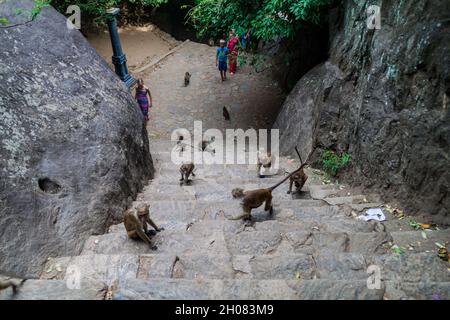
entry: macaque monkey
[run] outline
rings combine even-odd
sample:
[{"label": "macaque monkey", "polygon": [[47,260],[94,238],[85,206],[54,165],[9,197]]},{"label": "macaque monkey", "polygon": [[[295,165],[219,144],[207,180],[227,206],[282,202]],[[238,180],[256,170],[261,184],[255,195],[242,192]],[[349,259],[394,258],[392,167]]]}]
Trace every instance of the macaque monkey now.
[{"label": "macaque monkey", "polygon": [[307,164],[308,161],[315,150],[314,148],[309,156],[307,162],[303,163],[300,168],[296,170],[290,174],[280,182],[270,188],[266,189],[259,189],[251,191],[244,191],[243,189],[237,188],[232,190],[232,194],[234,198],[243,198],[242,206],[244,213],[237,217],[228,220],[251,220],[251,210],[258,208],[265,202],[265,211],[269,211],[270,216],[273,214],[272,197],[272,192],[286,181],[303,169]]},{"label": "macaque monkey", "polygon": [[18,292],[18,288],[21,287],[26,280],[27,279],[23,279],[5,278],[0,278],[0,291],[6,289],[12,286],[13,294],[15,294]]},{"label": "macaque monkey", "polygon": [[184,86],[187,87],[190,83],[191,74],[188,72],[185,73],[184,82]]},{"label": "macaque monkey", "polygon": [[[295,184],[296,190],[296,192],[298,192],[302,189],[308,178],[303,169],[299,171],[290,178],[290,184],[288,194],[291,194],[293,185]],[[300,154],[297,148],[298,147],[294,147],[296,152],[299,157],[301,165],[303,165],[303,162]]]},{"label": "macaque monkey", "polygon": [[184,184],[188,184],[190,180],[189,181],[189,177],[192,175],[194,178],[195,176],[194,172],[195,167],[193,163],[184,163],[180,168],[181,177],[180,182],[180,186]]},{"label": "macaque monkey", "polygon": [[263,167],[267,169],[270,169],[272,165],[273,159],[274,161],[272,154],[271,156],[271,152],[269,151],[266,153],[265,153],[263,148],[262,147],[258,153],[257,173],[260,178],[262,177],[261,173],[261,167]]},{"label": "macaque monkey", "polygon": [[207,152],[215,154],[215,149],[211,149],[210,147],[210,143],[211,144],[215,141],[215,137],[211,137],[209,140],[203,140],[199,145],[199,149],[203,152],[207,151]]},{"label": "macaque monkey", "polygon": [[226,121],[230,121],[231,117],[230,118],[230,114],[227,108],[224,105],[223,110],[223,116]]},{"label": "macaque monkey", "polygon": [[[149,205],[142,205],[136,209],[131,209],[126,211],[124,215],[124,224],[127,231],[128,238],[137,239],[141,239],[149,245],[152,250],[157,250],[157,247],[151,244],[150,237],[154,236],[158,232],[164,231],[164,228],[158,228],[155,223],[151,220],[149,212]],[[149,231],[148,228],[147,223],[156,230]]]},{"label": "macaque monkey", "polygon": [[232,190],[232,194],[234,198],[243,198],[242,206],[244,213],[241,215],[234,218],[228,220],[251,220],[252,216],[251,215],[252,208],[253,209],[259,208],[264,202],[265,204],[264,211],[268,211],[271,216],[273,213],[272,196],[272,192],[300,170],[300,168],[289,175],[277,184],[267,189],[260,189],[249,191],[244,191],[243,189],[237,188]]}]

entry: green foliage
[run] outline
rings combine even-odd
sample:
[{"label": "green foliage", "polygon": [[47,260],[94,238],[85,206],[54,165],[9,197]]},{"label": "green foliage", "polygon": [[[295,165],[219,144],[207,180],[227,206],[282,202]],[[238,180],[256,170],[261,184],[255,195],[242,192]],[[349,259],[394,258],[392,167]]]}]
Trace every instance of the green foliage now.
[{"label": "green foliage", "polygon": [[197,30],[199,37],[212,37],[216,39],[228,34],[230,29],[236,29],[237,33],[241,35],[247,31],[250,26],[253,28],[253,33],[256,38],[266,40],[270,40],[279,37],[292,38],[305,22],[319,24],[324,12],[332,0],[196,0],[196,5],[189,11],[188,16],[189,20]]},{"label": "green foliage", "polygon": [[122,5],[131,4],[144,6],[148,6],[157,7],[163,4],[168,2],[168,0],[51,0],[52,5],[61,13],[65,14],[67,7],[71,5],[75,5],[79,6],[82,14],[87,14],[95,18],[96,18],[96,22],[99,22],[105,17],[107,9],[113,7],[121,7]]},{"label": "green foliage", "polygon": [[[35,5],[34,6],[30,11],[22,8],[15,8],[13,13],[17,16],[24,14],[28,14],[30,21],[34,19],[36,16],[40,14],[43,8],[50,5],[50,0],[34,0]],[[0,26],[7,27],[12,27],[23,24],[24,23],[13,24],[5,17],[0,17]]]},{"label": "green foliage", "polygon": [[0,24],[3,25],[7,25],[9,24],[9,20],[5,17],[0,17]]},{"label": "green foliage", "polygon": [[350,160],[350,156],[348,153],[344,153],[341,155],[336,154],[335,152],[330,150],[327,150],[322,153],[321,161],[322,159],[322,165],[325,171],[329,174],[335,177],[339,170],[343,168],[348,164]]},{"label": "green foliage", "polygon": [[[33,9],[31,10],[30,15],[31,19],[33,19],[41,12],[43,8],[50,5],[50,0],[35,0],[35,5]],[[18,14],[21,14],[22,10],[21,12],[20,8],[18,9],[20,13]],[[17,13],[17,8],[16,10],[16,15]]]}]

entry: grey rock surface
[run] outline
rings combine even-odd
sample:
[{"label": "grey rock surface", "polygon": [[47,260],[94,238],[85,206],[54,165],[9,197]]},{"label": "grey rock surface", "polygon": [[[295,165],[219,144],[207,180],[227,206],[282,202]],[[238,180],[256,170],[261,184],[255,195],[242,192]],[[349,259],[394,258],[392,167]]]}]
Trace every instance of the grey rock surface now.
[{"label": "grey rock surface", "polygon": [[72,287],[67,281],[59,280],[48,281],[44,280],[27,280],[15,296],[10,288],[0,292],[0,300],[103,300],[107,292],[107,288],[102,282],[96,281],[81,283],[79,287],[76,286]]},{"label": "grey rock surface", "polygon": [[[153,164],[150,154],[148,137],[140,111],[126,87],[77,30],[69,30],[66,26],[66,18],[50,7],[46,7],[33,21],[17,26],[0,30],[1,49],[0,54],[0,264],[0,270],[17,272],[21,275],[35,275],[49,256],[75,255],[80,252],[85,240],[91,235],[104,233],[111,224],[120,221],[123,211],[133,200],[153,173]],[[33,8],[33,1],[7,1],[0,4],[0,16],[8,16],[12,22],[26,22],[20,17],[14,17],[15,8]]]},{"label": "grey rock surface", "polygon": [[331,12],[329,60],[313,69],[300,80],[287,99],[273,127],[281,129],[281,153],[294,155],[294,146],[298,146],[302,154],[306,156],[314,143],[318,148],[317,156],[324,148],[352,154],[351,166],[343,176],[355,185],[380,190],[386,201],[394,201],[405,207],[408,211],[442,224],[450,224],[450,156],[450,117],[449,112],[450,90],[450,24],[450,2],[445,0],[405,2],[383,1],[381,8],[381,30],[369,30],[366,23],[367,17],[366,10],[374,1],[356,1],[346,0]]}]

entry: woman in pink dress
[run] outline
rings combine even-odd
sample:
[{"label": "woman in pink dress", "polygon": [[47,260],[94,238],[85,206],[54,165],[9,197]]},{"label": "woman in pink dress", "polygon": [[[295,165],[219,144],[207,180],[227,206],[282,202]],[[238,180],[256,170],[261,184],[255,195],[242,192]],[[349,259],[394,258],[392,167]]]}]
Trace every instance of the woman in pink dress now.
[{"label": "woman in pink dress", "polygon": [[229,50],[229,65],[230,73],[232,76],[235,72],[236,74],[237,64],[238,48],[237,46],[239,42],[239,36],[235,35],[234,33],[230,33],[230,38],[227,46]]}]

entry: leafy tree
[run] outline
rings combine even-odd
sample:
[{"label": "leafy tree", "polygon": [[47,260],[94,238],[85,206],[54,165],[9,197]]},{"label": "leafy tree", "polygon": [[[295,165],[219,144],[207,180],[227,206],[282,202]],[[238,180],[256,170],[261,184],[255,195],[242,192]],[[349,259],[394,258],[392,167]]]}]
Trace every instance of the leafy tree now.
[{"label": "leafy tree", "polygon": [[102,19],[105,15],[108,8],[115,7],[121,7],[122,5],[129,4],[144,6],[158,7],[162,4],[166,3],[170,0],[51,0],[51,4],[59,11],[64,14],[68,6],[72,5],[76,5],[80,7],[82,14],[87,14],[93,17],[98,21]]},{"label": "leafy tree", "polygon": [[269,40],[281,37],[288,38],[292,38],[304,23],[309,23],[320,24],[327,7],[334,1],[332,0],[195,0],[195,6],[189,11],[188,18],[198,32],[200,38],[210,37],[217,38],[227,34],[230,29],[234,29],[241,34],[247,30],[251,26],[253,29],[253,33],[258,39]]}]

